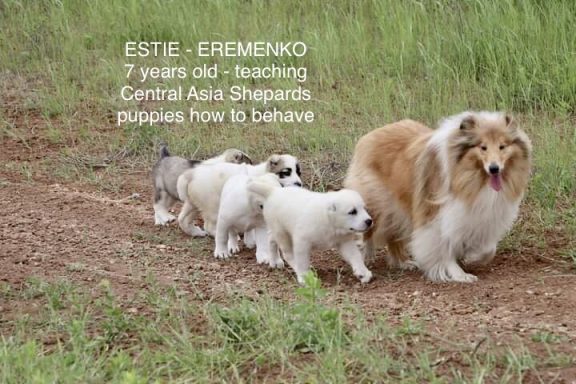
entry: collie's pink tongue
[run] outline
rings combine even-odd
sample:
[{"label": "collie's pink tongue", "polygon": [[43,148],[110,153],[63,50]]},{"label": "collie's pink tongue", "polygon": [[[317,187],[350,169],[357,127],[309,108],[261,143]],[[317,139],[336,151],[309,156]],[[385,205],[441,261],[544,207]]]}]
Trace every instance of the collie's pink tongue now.
[{"label": "collie's pink tongue", "polygon": [[490,176],[490,185],[494,190],[498,192],[499,191],[502,189],[501,175],[499,174],[493,174],[491,175]]}]

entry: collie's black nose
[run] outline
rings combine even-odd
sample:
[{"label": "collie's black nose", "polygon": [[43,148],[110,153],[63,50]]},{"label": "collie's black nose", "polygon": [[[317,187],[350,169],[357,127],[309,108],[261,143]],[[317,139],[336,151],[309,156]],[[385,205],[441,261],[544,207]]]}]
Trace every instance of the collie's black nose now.
[{"label": "collie's black nose", "polygon": [[302,183],[300,182],[295,182],[294,185],[298,187],[302,187]]},{"label": "collie's black nose", "polygon": [[498,165],[496,164],[490,164],[489,167],[489,173],[492,174],[498,174],[500,171],[500,169]]},{"label": "collie's black nose", "polygon": [[366,219],[365,222],[368,227],[370,227],[372,225],[373,221],[372,219]]}]

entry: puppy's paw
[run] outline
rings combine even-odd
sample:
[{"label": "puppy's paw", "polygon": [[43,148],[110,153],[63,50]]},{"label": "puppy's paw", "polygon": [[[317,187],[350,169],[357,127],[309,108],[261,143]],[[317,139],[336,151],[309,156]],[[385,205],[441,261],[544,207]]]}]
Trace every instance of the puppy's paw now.
[{"label": "puppy's paw", "polygon": [[373,276],[372,272],[370,270],[366,270],[362,272],[356,272],[355,275],[361,282],[362,283],[366,283],[370,282]]},{"label": "puppy's paw", "polygon": [[272,258],[270,257],[269,253],[261,251],[257,249],[256,252],[256,260],[258,264],[268,264],[270,263]]},{"label": "puppy's paw", "polygon": [[266,253],[260,253],[256,252],[256,259],[258,264],[268,264],[270,268],[283,268],[284,266],[284,261],[279,257],[275,259],[268,254]]},{"label": "puppy's paw", "polygon": [[215,258],[220,259],[226,259],[230,257],[232,255],[226,250],[222,250],[224,249],[217,248],[214,252],[214,254]]},{"label": "puppy's paw", "polygon": [[168,223],[170,223],[176,220],[176,216],[175,216],[171,214],[169,214],[166,218]]},{"label": "puppy's paw", "polygon": [[194,226],[190,231],[190,233],[189,234],[194,237],[205,237],[209,234],[196,226]]},{"label": "puppy's paw", "polygon": [[297,275],[297,280],[300,285],[304,285],[305,283],[304,275]]},{"label": "puppy's paw", "polygon": [[270,260],[268,263],[268,265],[272,268],[277,268],[279,269],[284,267],[284,261],[280,258],[276,259],[278,260]]},{"label": "puppy's paw", "polygon": [[176,218],[175,216],[170,214],[166,215],[155,214],[155,225],[159,225],[163,226],[167,225],[177,219]]},{"label": "puppy's paw", "polygon": [[228,252],[231,254],[236,254],[240,252],[240,247],[237,240],[236,239],[232,239],[228,241],[228,246],[227,244]]}]

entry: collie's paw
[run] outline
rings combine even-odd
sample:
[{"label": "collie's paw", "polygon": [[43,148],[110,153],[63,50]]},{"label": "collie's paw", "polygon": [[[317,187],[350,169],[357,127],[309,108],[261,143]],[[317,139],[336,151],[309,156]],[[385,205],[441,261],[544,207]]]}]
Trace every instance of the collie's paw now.
[{"label": "collie's paw", "polygon": [[464,256],[462,263],[466,265],[474,264],[479,265],[486,265],[490,263],[494,258],[496,253],[496,248],[487,252],[469,253]]},{"label": "collie's paw", "polygon": [[398,264],[398,268],[404,271],[412,271],[418,269],[418,267],[416,263],[414,261],[410,260],[409,261],[401,262]]},{"label": "collie's paw", "polygon": [[475,275],[467,273],[461,273],[463,274],[458,274],[452,277],[450,281],[466,283],[472,283],[477,281],[479,279]]},{"label": "collie's paw", "polygon": [[455,262],[450,263],[447,265],[436,265],[432,268],[426,271],[426,276],[431,280],[437,282],[451,282],[472,283],[477,281],[478,279],[475,275],[467,273]]}]

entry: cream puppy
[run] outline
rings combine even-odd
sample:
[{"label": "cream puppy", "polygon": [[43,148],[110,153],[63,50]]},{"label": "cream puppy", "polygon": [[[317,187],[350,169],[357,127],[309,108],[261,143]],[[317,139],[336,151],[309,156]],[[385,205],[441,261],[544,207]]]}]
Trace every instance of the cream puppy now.
[{"label": "cream puppy", "polygon": [[215,240],[216,244],[214,254],[216,258],[227,258],[240,250],[238,239],[239,232],[249,232],[254,234],[256,249],[256,259],[259,264],[265,263],[272,267],[283,267],[283,262],[277,258],[271,258],[269,252],[269,238],[262,214],[263,198],[255,194],[250,194],[247,187],[249,182],[263,183],[271,188],[282,188],[278,176],[270,173],[261,176],[253,177],[246,175],[240,175],[232,176],[226,183],[222,191],[218,216]]},{"label": "cream puppy", "polygon": [[356,244],[357,233],[366,231],[372,226],[372,219],[366,211],[363,200],[357,192],[345,189],[336,192],[320,193],[298,188],[275,188],[255,180],[248,183],[248,190],[257,196],[264,199],[263,214],[270,236],[270,257],[279,260],[278,246],[285,260],[295,271],[299,283],[303,283],[303,277],[310,267],[310,253],[313,249],[322,250],[337,248],[346,262],[351,266],[354,274],[364,283],[371,281],[372,273],[365,265],[363,256]]},{"label": "cream puppy", "polygon": [[[236,175],[260,176],[269,173],[276,174],[282,186],[301,186],[299,161],[293,156],[284,154],[270,156],[266,161],[257,165],[225,163],[211,164],[201,164],[185,172],[178,178],[177,187],[179,198],[185,202],[178,218],[179,225],[184,232],[192,236],[198,236],[215,235],[221,192],[228,179]],[[204,230],[195,225],[194,221],[200,211],[204,220]]]}]

